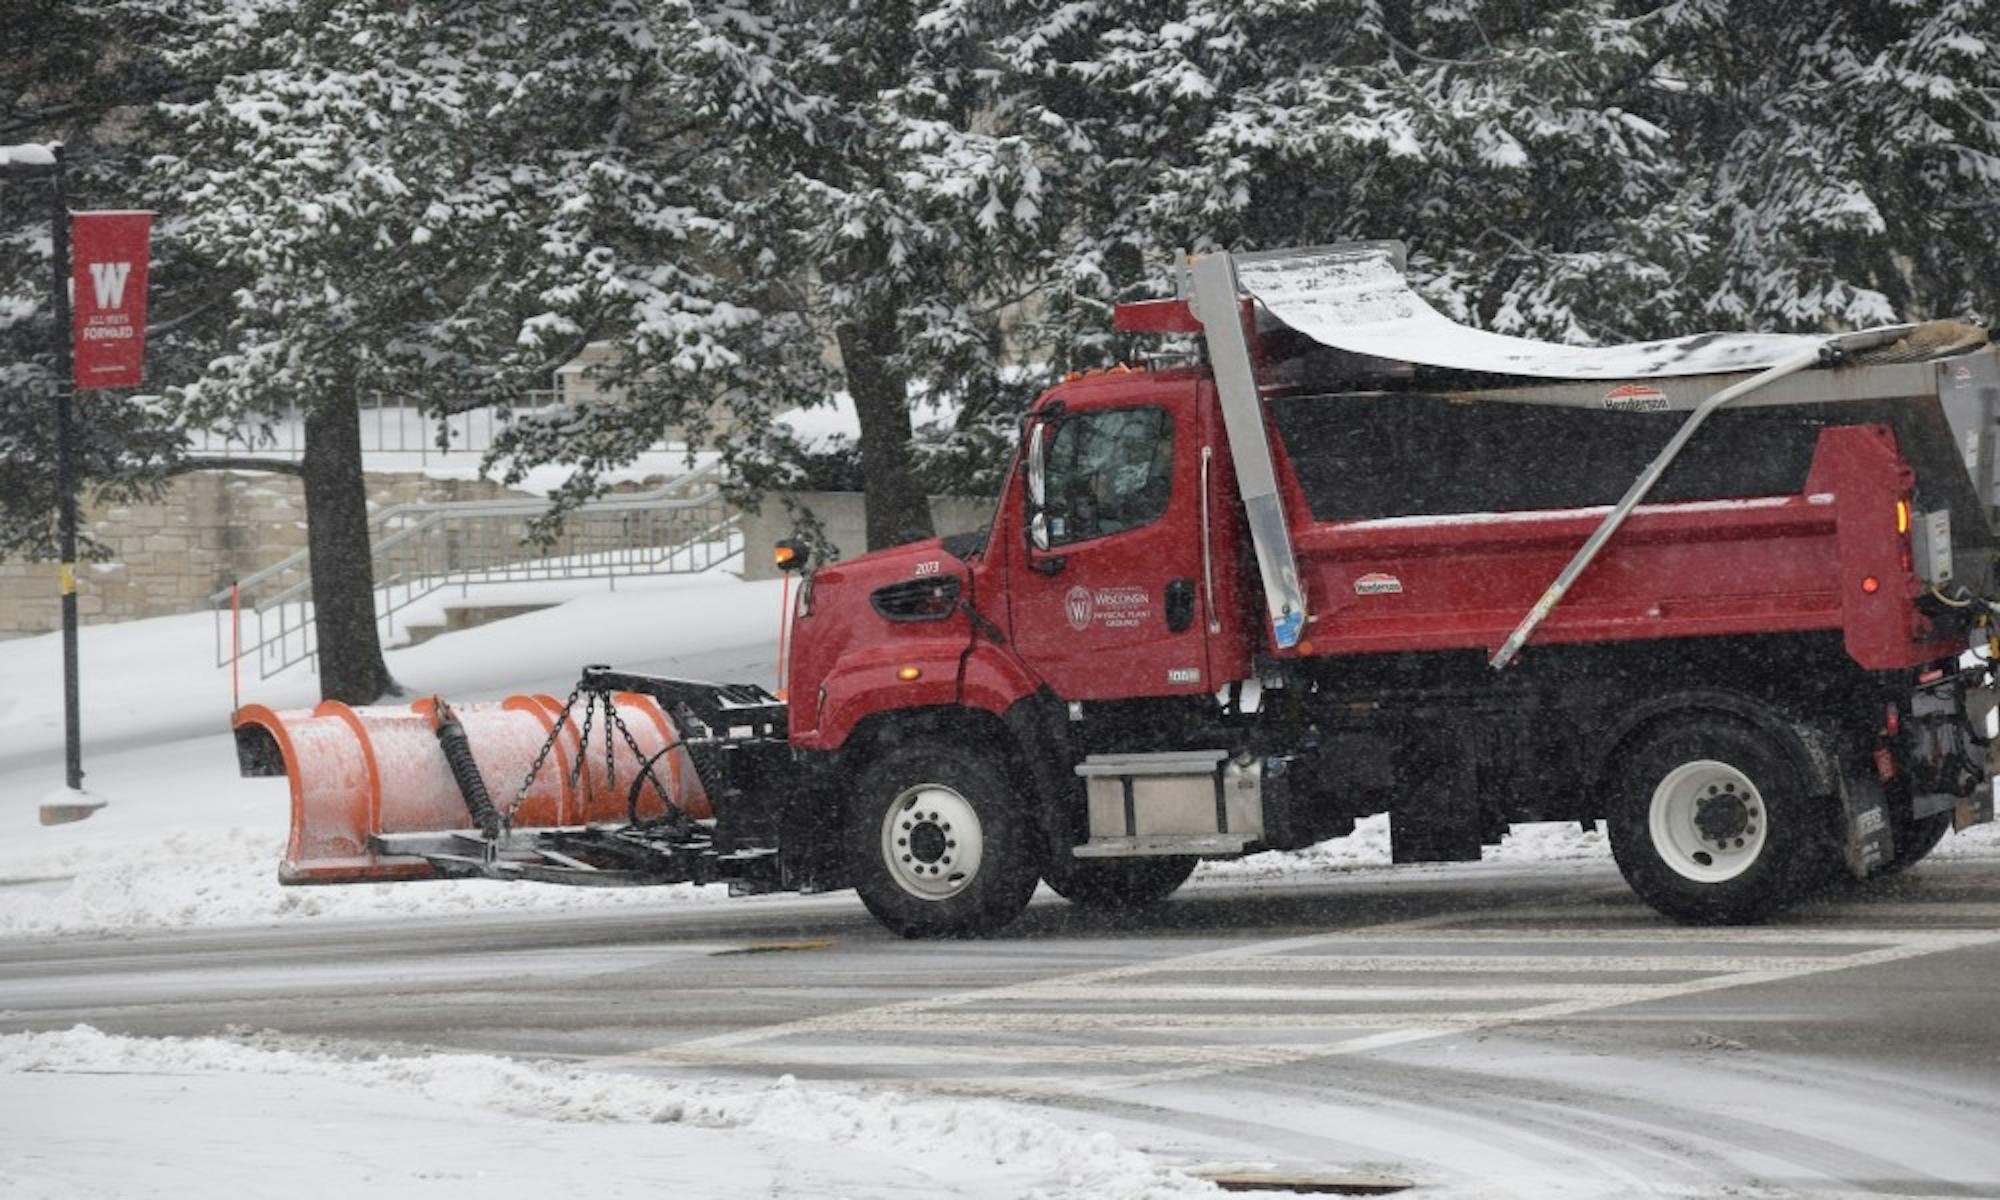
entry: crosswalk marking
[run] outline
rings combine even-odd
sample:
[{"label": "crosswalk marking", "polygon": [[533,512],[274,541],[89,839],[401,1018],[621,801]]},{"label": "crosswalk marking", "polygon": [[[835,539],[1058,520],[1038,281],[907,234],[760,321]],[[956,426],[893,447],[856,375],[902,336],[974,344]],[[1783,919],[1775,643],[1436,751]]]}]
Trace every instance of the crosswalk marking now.
[{"label": "crosswalk marking", "polygon": [[1399,986],[1362,983],[1329,986],[1304,984],[1293,986],[1222,985],[1215,986],[1159,985],[1118,981],[1110,984],[1081,986],[1059,983],[1010,991],[1007,1001],[1028,1003],[1047,1001],[1133,1005],[1149,1004],[1268,1003],[1401,1003],[1507,1001],[1552,1001],[1589,997],[1608,1004],[1646,998],[1659,984],[1509,984]]},{"label": "crosswalk marking", "polygon": [[1501,955],[1397,955],[1333,954],[1325,955],[1243,956],[1228,962],[1197,963],[1178,968],[1185,973],[1314,973],[1347,974],[1374,973],[1504,974],[1513,976],[1552,973],[1723,973],[1762,969],[1797,969],[1825,962],[1824,956],[1747,955]]},{"label": "crosswalk marking", "polygon": [[[1501,1026],[1566,1019],[1607,1009],[1887,963],[1945,951],[2000,943],[2000,930],[1956,928],[1899,929],[1810,926],[1719,929],[1566,927],[1519,932],[1480,927],[1486,916],[1449,915],[1256,942],[995,987],[952,992],[672,1043],[643,1052],[637,1060],[751,1068],[868,1066],[900,1084],[1021,1095],[1091,1095],[1223,1073],[1367,1053]],[[1072,1069],[1054,1077],[1033,1070],[1049,1063]]]}]

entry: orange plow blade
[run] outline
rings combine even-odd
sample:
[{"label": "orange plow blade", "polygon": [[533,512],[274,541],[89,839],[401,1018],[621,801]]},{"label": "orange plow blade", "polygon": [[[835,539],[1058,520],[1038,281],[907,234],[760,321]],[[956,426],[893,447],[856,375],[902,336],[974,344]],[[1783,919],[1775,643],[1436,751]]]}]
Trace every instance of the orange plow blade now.
[{"label": "orange plow blade", "polygon": [[[290,885],[435,878],[444,875],[426,856],[388,851],[376,840],[389,835],[467,831],[475,824],[434,729],[431,698],[412,705],[353,707],[330,700],[310,710],[277,711],[249,704],[236,712],[233,726],[244,775],[286,775],[290,784],[291,826],[279,880]],[[567,828],[664,816],[669,799],[688,818],[708,819],[710,807],[670,719],[655,699],[621,692],[612,700],[631,741],[598,723],[584,744],[579,728],[582,708],[562,719],[561,734],[549,741],[564,707],[548,695],[516,695],[502,702],[454,706],[489,797],[515,830]],[[636,811],[629,811],[643,759],[652,761],[651,778],[636,792]]]}]

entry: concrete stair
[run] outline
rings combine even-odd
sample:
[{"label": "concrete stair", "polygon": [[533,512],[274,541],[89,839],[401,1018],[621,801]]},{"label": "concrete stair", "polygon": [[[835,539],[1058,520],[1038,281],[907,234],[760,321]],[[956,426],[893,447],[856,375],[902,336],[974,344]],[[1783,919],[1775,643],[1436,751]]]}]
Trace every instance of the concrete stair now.
[{"label": "concrete stair", "polygon": [[406,639],[402,643],[403,648],[422,644],[436,637],[553,607],[549,602],[523,604],[454,606],[445,608],[443,623],[413,623],[405,626]]}]

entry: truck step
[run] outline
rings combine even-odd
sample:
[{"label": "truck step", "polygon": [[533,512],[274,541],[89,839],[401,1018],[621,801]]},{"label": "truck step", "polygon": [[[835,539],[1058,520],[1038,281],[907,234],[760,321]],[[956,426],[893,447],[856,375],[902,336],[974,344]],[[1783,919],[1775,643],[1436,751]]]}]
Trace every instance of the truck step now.
[{"label": "truck step", "polygon": [[1230,856],[1242,853],[1246,847],[1257,839],[1252,834],[1160,834],[1095,838],[1074,848],[1073,855],[1079,858],[1105,858],[1151,856]]}]

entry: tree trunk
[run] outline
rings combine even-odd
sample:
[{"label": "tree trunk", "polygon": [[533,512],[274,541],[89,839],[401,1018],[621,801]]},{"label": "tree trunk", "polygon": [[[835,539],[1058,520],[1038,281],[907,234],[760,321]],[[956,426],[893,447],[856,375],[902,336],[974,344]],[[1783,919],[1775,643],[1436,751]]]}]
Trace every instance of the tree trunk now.
[{"label": "tree trunk", "polygon": [[356,704],[374,703],[394,687],[383,657],[375,615],[371,551],[357,407],[352,392],[320,398],[307,412],[302,470],[308,527],[308,553],[314,604],[319,676],[323,699]]},{"label": "tree trunk", "polygon": [[846,381],[858,415],[866,516],[867,548],[872,551],[935,535],[927,498],[912,471],[910,451],[913,429],[909,407],[907,378],[892,366],[898,347],[893,304],[884,304],[870,309],[860,319],[841,323],[836,331]]}]

